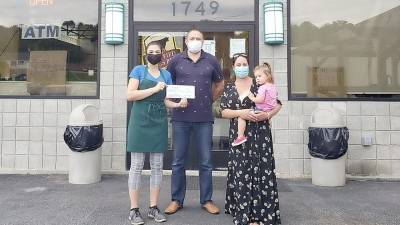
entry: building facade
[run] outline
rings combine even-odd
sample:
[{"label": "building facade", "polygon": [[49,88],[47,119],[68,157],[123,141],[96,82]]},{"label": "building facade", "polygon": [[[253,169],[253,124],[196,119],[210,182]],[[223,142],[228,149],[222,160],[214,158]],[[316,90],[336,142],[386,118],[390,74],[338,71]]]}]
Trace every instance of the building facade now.
[{"label": "building facade", "polygon": [[[70,111],[80,104],[90,103],[98,106],[104,123],[104,143],[102,149],[102,171],[107,172],[124,172],[128,159],[125,152],[127,119],[131,104],[126,101],[127,75],[134,66],[143,62],[143,46],[150,41],[158,41],[164,45],[163,63],[167,63],[174,54],[185,50],[184,42],[185,32],[193,28],[204,31],[206,42],[203,50],[216,55],[222,67],[226,81],[232,80],[230,56],[235,53],[248,53],[252,67],[263,62],[270,62],[283,106],[281,111],[273,120],[273,141],[278,176],[294,178],[311,176],[311,158],[308,152],[308,134],[307,130],[312,112],[320,105],[331,105],[340,111],[350,132],[346,169],[347,175],[375,178],[400,178],[400,72],[399,55],[400,43],[397,26],[400,21],[400,3],[396,1],[369,0],[370,4],[358,4],[363,10],[352,11],[352,3],[329,0],[320,1],[302,0],[283,1],[284,44],[271,45],[264,43],[266,30],[264,6],[266,0],[248,0],[234,3],[229,0],[204,1],[194,0],[185,2],[157,0],[144,1],[128,0],[116,1],[124,4],[124,43],[120,45],[105,44],[105,5],[110,0],[67,1],[48,0],[12,1],[1,2],[0,31],[0,139],[1,143],[0,173],[64,173],[68,171],[68,156],[70,151],[64,142],[63,135]],[[228,134],[228,121],[218,117],[218,104],[216,103],[213,145],[215,170],[226,170],[226,152],[229,147]],[[196,169],[196,155],[189,159],[189,168]],[[167,170],[171,159],[171,149],[165,156]],[[362,145],[362,138],[372,140],[372,145]]]}]

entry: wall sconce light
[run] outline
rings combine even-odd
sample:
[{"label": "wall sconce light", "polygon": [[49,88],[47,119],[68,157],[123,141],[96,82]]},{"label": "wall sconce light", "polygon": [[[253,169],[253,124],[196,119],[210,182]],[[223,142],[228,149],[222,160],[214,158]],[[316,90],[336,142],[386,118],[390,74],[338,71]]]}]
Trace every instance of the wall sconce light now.
[{"label": "wall sconce light", "polygon": [[110,2],[105,4],[105,43],[107,44],[111,44],[115,45],[124,43],[124,5],[121,3],[114,3]]},{"label": "wall sconce light", "polygon": [[264,8],[264,42],[267,44],[272,45],[276,45],[283,44],[284,42],[284,34],[283,11],[283,3],[279,0],[270,0],[263,4]]}]

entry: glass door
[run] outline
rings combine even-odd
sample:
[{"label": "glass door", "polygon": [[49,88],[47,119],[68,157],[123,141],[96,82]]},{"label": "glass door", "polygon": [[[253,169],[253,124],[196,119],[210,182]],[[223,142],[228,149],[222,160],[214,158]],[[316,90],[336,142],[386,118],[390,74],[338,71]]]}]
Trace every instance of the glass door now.
[{"label": "glass door", "polygon": [[[219,62],[226,82],[230,82],[233,80],[232,71],[232,55],[236,53],[245,53],[250,56],[251,67],[253,66],[254,52],[254,33],[250,26],[245,29],[241,29],[233,30],[232,27],[225,27],[219,31],[215,31],[216,29],[201,29],[204,34],[204,40],[203,50],[215,56]],[[176,29],[167,30],[147,31],[144,29],[135,30],[133,40],[134,45],[130,55],[130,69],[137,65],[145,63],[145,47],[149,42],[158,41],[165,49],[162,53],[162,59],[161,66],[165,68],[170,60],[177,54],[186,50],[185,40],[186,36],[186,32],[189,28],[184,31],[180,31]],[[213,105],[213,109],[215,117],[213,137],[213,142],[212,153],[214,170],[227,170],[227,152],[230,147],[228,132],[229,128],[229,120],[221,118],[219,111],[219,99]],[[197,169],[198,163],[196,150],[194,145],[195,141],[192,139],[187,160],[187,169]],[[169,123],[169,148],[164,157],[164,169],[171,169],[173,150],[171,133],[171,123]],[[129,167],[130,155],[127,153],[127,168]],[[128,116],[130,113],[131,103],[128,104]]]},{"label": "glass door", "polygon": [[[232,63],[231,59],[233,54],[238,53],[244,53],[249,54],[249,31],[233,31],[231,32],[204,32],[204,43],[203,50],[213,55],[218,59],[226,81],[230,81],[232,79],[231,74]],[[161,67],[165,68],[168,64],[169,60],[173,58],[173,56],[181,52],[186,51],[186,47],[185,42],[186,32],[145,32],[139,31],[137,38],[137,47],[138,51],[136,55],[136,60],[137,64],[145,64],[145,46],[149,43],[155,41],[159,42],[165,49],[162,54],[162,58]]]}]

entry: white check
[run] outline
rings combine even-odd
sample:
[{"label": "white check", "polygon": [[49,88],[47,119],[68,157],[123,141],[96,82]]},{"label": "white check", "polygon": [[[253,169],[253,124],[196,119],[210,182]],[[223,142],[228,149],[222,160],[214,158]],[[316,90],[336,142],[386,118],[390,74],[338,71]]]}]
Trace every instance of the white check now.
[{"label": "white check", "polygon": [[166,97],[169,98],[179,98],[194,99],[195,97],[195,86],[185,85],[167,85],[167,87],[166,92],[167,90]]}]

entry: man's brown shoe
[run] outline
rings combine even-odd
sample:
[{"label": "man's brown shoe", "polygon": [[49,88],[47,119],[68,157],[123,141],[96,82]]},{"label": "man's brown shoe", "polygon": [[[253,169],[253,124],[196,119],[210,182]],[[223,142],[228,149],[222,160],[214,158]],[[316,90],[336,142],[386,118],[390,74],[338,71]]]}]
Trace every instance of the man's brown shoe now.
[{"label": "man's brown shoe", "polygon": [[202,208],[206,210],[208,213],[213,214],[219,214],[219,212],[220,212],[218,207],[211,201],[210,201],[206,202],[206,203],[202,205]]},{"label": "man's brown shoe", "polygon": [[175,213],[180,209],[183,207],[180,205],[179,204],[177,201],[172,201],[165,210],[164,213],[168,215],[174,214]]}]

